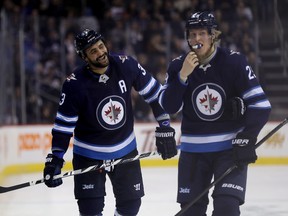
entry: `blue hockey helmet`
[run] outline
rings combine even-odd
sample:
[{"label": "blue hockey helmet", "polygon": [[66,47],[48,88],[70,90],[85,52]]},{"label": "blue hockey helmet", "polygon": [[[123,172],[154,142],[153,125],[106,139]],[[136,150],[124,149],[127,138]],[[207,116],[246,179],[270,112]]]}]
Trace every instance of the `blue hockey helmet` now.
[{"label": "blue hockey helmet", "polygon": [[74,44],[76,51],[77,54],[82,58],[86,57],[85,56],[85,52],[84,51],[89,47],[96,43],[98,41],[103,39],[101,34],[93,30],[89,29],[86,29],[82,31],[82,32],[75,36]]},{"label": "blue hockey helmet", "polygon": [[205,12],[200,12],[192,13],[188,18],[186,22],[185,29],[186,27],[186,33],[188,33],[189,29],[202,28],[207,28],[210,35],[212,29],[217,29],[218,26],[215,18],[213,14],[207,11],[203,11]]}]

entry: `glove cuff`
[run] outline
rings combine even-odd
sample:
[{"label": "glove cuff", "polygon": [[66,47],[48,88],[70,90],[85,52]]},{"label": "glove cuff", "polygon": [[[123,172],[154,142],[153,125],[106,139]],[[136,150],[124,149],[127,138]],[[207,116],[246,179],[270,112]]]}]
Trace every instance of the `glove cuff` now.
[{"label": "glove cuff", "polygon": [[160,127],[169,127],[170,125],[170,118],[169,114],[166,114],[166,113],[156,118],[156,120],[157,120]]}]

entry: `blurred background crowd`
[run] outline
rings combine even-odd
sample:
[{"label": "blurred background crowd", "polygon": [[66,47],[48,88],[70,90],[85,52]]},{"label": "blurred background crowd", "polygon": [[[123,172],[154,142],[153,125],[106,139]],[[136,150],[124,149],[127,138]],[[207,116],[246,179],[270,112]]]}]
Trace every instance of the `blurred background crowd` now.
[{"label": "blurred background crowd", "polygon": [[[151,72],[160,82],[164,82],[168,62],[181,54],[188,51],[187,43],[184,37],[184,28],[186,19],[191,12],[206,10],[213,12],[219,24],[219,28],[222,32],[221,45],[240,52],[246,55],[249,62],[257,74],[259,73],[257,65],[262,61],[257,54],[257,30],[254,23],[268,21],[273,14],[273,0],[252,1],[246,0],[134,0],[83,0],[79,1],[63,0],[3,0],[1,6],[1,49],[0,56],[1,78],[1,89],[0,124],[24,124],[53,123],[57,108],[62,83],[75,67],[84,62],[75,54],[73,41],[75,33],[86,27],[92,28],[102,33],[111,52],[130,55],[137,59],[147,71]],[[135,112],[134,114],[137,121],[154,121],[149,106],[143,102],[143,99],[133,92]],[[180,117],[174,116],[174,120]]]}]

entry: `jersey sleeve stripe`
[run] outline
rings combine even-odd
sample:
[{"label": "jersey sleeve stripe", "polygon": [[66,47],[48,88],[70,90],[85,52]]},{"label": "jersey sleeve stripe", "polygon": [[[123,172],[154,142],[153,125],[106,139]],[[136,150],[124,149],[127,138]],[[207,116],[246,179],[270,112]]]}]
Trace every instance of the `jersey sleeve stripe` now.
[{"label": "jersey sleeve stripe", "polygon": [[267,100],[263,100],[265,101],[260,101],[254,104],[251,104],[247,106],[250,108],[257,108],[266,109],[270,109],[271,107],[271,105],[269,101]]},{"label": "jersey sleeve stripe", "polygon": [[60,132],[66,133],[70,134],[74,132],[75,126],[69,126],[71,127],[66,126],[62,126],[58,124],[55,123],[53,127],[53,130]]},{"label": "jersey sleeve stripe", "polygon": [[264,95],[264,93],[263,89],[259,86],[256,87],[251,89],[247,92],[245,94],[244,92],[243,99],[247,100],[247,99],[261,95]]},{"label": "jersey sleeve stripe", "polygon": [[74,116],[72,117],[65,116],[59,112],[57,112],[56,117],[58,119],[65,122],[72,123],[76,123],[78,119],[78,116]]},{"label": "jersey sleeve stripe", "polygon": [[148,83],[144,88],[145,89],[140,90],[138,93],[143,96],[147,94],[150,94],[148,93],[152,90],[150,89],[153,89],[156,84],[156,81],[152,76],[150,80]]},{"label": "jersey sleeve stripe", "polygon": [[145,102],[150,103],[156,100],[158,100],[158,96],[161,90],[161,89],[160,85],[159,87],[155,93],[151,96],[150,97],[145,99]]}]

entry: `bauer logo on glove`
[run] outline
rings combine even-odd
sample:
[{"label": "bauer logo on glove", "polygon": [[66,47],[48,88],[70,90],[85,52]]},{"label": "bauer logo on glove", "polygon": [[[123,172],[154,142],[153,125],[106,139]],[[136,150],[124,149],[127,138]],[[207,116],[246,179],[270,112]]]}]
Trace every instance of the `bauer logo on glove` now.
[{"label": "bauer logo on glove", "polygon": [[236,138],[232,140],[233,152],[233,156],[235,164],[239,167],[241,167],[249,164],[250,163],[254,163],[257,159],[256,148],[255,143],[256,145],[257,138],[253,136],[249,136],[249,135],[244,133],[240,133],[238,134],[237,134]]},{"label": "bauer logo on glove", "polygon": [[232,139],[232,144],[236,144],[240,146],[244,146],[249,144],[249,139],[234,139],[233,141]]}]

